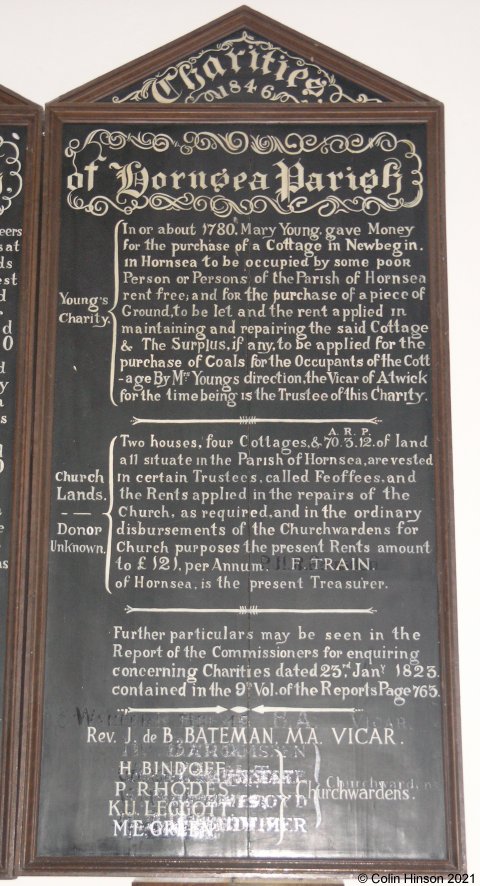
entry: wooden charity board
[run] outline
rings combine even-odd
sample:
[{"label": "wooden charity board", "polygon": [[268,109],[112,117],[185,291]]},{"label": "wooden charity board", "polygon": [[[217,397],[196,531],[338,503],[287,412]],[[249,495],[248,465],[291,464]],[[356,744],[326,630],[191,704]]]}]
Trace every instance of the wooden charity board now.
[{"label": "wooden charity board", "polygon": [[32,378],[33,368],[39,184],[41,133],[40,111],[36,106],[8,90],[0,88],[0,444],[0,619],[1,630],[0,651],[0,753],[2,777],[0,783],[0,872],[3,877],[11,876],[13,870],[19,757],[22,663],[24,648],[24,600],[26,589],[26,570],[30,469],[32,410]]}]

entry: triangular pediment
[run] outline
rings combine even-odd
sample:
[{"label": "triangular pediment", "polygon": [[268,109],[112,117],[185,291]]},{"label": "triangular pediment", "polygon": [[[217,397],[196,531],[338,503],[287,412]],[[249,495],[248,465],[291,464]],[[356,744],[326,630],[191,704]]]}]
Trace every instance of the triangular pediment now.
[{"label": "triangular pediment", "polygon": [[423,102],[427,97],[326,47],[247,7],[240,8],[166,46],[61,97],[60,102],[102,103],[126,106],[151,105],[159,107],[174,107],[181,104],[326,104],[333,105],[376,104],[386,102]]},{"label": "triangular pediment", "polygon": [[260,102],[297,103],[380,102],[384,99],[333,73],[325,67],[294,53],[250,29],[243,28],[204,47],[188,57],[158,69],[155,73],[127,88],[108,96],[104,100],[119,103],[138,102],[155,103],[166,106],[181,103],[256,103]]}]

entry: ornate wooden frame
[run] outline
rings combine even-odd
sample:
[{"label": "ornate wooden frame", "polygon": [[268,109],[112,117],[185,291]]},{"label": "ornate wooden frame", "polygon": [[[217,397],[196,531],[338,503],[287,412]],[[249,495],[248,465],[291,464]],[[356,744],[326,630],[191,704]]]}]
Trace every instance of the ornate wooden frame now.
[{"label": "ornate wooden frame", "polygon": [[42,117],[40,107],[7,90],[0,88],[0,125],[25,127],[27,135],[27,162],[25,172],[25,198],[23,216],[24,223],[19,293],[14,435],[14,457],[12,487],[12,527],[9,562],[9,589],[7,609],[3,726],[0,769],[3,775],[0,787],[0,876],[9,877],[13,875],[17,803],[23,672],[25,603],[27,580],[28,538],[28,519],[30,499],[30,480],[33,407],[33,394],[32,390],[34,361],[38,238]]}]

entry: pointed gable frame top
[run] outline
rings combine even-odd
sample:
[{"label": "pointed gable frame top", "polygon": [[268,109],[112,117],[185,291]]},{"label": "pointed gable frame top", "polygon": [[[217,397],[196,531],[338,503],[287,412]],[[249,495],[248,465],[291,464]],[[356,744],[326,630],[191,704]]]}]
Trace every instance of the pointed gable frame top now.
[{"label": "pointed gable frame top", "polygon": [[[252,40],[271,41],[273,48],[291,54],[291,58],[312,69],[314,82],[318,83],[319,74],[323,78],[324,92],[319,85],[310,98],[294,98],[281,91],[273,96],[252,99],[263,103],[291,101],[334,105],[346,102],[355,106],[387,102],[410,103],[432,103],[433,99],[347,57],[246,6],[241,7],[172,42],[78,88],[63,95],[50,104],[113,103],[127,105],[131,108],[147,102],[158,107],[169,107],[171,100],[163,104],[152,96],[150,86],[160,74],[173,65],[191,61],[191,57],[215,47],[221,41],[244,38],[253,35]],[[179,95],[175,104],[200,100],[191,96]],[[244,101],[244,90],[241,99],[222,95],[223,102]],[[202,100],[215,102],[213,96]],[[303,94],[297,84],[298,95]]]}]

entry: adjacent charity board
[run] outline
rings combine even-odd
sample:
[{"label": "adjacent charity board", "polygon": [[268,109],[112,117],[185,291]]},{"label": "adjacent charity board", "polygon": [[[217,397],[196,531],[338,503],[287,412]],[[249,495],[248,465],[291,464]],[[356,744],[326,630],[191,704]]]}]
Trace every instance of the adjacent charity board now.
[{"label": "adjacent charity board", "polygon": [[3,876],[12,872],[15,825],[20,722],[21,675],[23,648],[23,601],[25,590],[26,522],[28,503],[30,461],[31,379],[33,356],[34,295],[38,198],[39,128],[38,111],[25,107],[1,108],[9,94],[0,89],[0,753],[2,777],[0,783],[0,871]]},{"label": "adjacent charity board", "polygon": [[459,777],[444,260],[441,109],[435,102],[390,105],[370,76],[372,98],[338,104],[201,107],[139,107],[145,88],[129,107],[128,82],[95,86],[97,94],[123,97],[94,107],[52,104],[47,115],[47,154],[31,545],[33,588],[29,610],[22,858],[23,872],[304,873],[392,870],[454,871],[463,866]]}]

